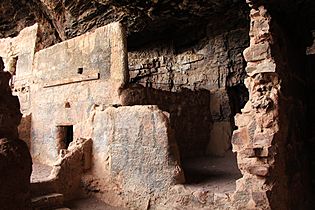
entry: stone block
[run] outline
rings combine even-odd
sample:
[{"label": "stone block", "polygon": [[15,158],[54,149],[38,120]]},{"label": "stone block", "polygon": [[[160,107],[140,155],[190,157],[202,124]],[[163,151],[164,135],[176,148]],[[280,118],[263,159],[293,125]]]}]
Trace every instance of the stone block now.
[{"label": "stone block", "polygon": [[248,168],[248,172],[254,175],[265,177],[266,176],[269,174],[269,167],[267,166],[249,166]]},{"label": "stone block", "polygon": [[265,179],[261,177],[257,177],[251,174],[246,173],[242,178],[236,181],[236,191],[248,191],[248,189],[251,189],[253,191],[261,191],[261,190],[265,183]]},{"label": "stone block", "polygon": [[[181,169],[178,151],[175,145],[175,140],[169,125],[169,118],[164,113],[155,106],[128,106],[119,108],[109,107],[103,111],[97,111],[94,116],[92,124],[95,130],[92,135],[93,143],[93,170],[96,170],[95,174],[108,174],[113,178],[118,176],[123,190],[127,196],[128,192],[144,196],[151,192],[155,191],[159,192],[168,188],[173,185],[184,182],[183,170]],[[108,162],[108,168],[104,165]]]},{"label": "stone block", "polygon": [[252,158],[256,157],[255,150],[253,148],[249,147],[250,148],[246,148],[242,150],[239,150],[238,153],[242,156],[248,158]]},{"label": "stone block", "polygon": [[253,62],[262,60],[266,59],[270,57],[270,44],[267,42],[264,42],[256,44],[250,46],[250,47],[245,49],[243,54],[246,61],[249,62]]},{"label": "stone block", "polygon": [[274,138],[274,134],[264,133],[256,133],[254,136],[253,143],[253,147],[257,148],[270,147],[272,144],[272,142]]},{"label": "stone block", "polygon": [[228,203],[230,200],[229,196],[227,194],[223,193],[214,193],[214,203],[219,204]]},{"label": "stone block", "polygon": [[246,127],[253,119],[253,115],[249,113],[245,113],[241,114],[237,113],[235,116],[235,125],[239,127]]},{"label": "stone block", "polygon": [[254,62],[248,62],[247,64],[246,71],[249,76],[254,76],[259,73],[269,73],[276,72],[276,66],[275,62],[271,59],[266,59],[261,62],[258,63]]},{"label": "stone block", "polygon": [[246,209],[245,205],[250,201],[251,197],[249,192],[245,190],[241,191],[242,190],[238,190],[233,194],[232,201],[233,205],[235,209]]},{"label": "stone block", "polygon": [[232,144],[240,147],[245,147],[250,141],[248,131],[249,130],[245,127],[234,131],[232,137]]}]

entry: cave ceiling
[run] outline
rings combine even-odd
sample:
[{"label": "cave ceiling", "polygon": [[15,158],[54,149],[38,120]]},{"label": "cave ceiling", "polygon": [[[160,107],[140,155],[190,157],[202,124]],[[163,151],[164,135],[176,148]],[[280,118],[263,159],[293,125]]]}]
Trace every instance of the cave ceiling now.
[{"label": "cave ceiling", "polygon": [[[245,0],[89,0],[1,0],[0,5],[0,38],[12,36],[16,36],[21,29],[37,22],[46,26],[43,35],[43,40],[49,36],[55,39],[45,45],[49,45],[69,39],[114,21],[120,21],[127,26],[128,40],[129,46],[134,47],[158,39],[177,39],[183,44],[197,40],[210,33],[220,32],[223,29],[227,30],[248,24],[248,10]],[[315,29],[315,0],[269,0],[275,12],[299,20],[306,26],[307,30]],[[184,35],[186,39],[181,39]]]},{"label": "cave ceiling", "polygon": [[[203,36],[205,32],[204,27],[206,23],[212,20],[214,26],[219,26],[218,20],[223,16],[226,20],[224,25],[239,24],[243,24],[245,21],[233,21],[241,17],[247,20],[246,5],[243,0],[119,0],[90,0],[92,1],[81,0],[2,0],[0,4],[0,37],[15,36],[23,28],[36,22],[44,22],[55,30],[54,33],[57,40],[62,41],[80,35],[95,28],[105,25],[113,21],[120,21],[126,25],[128,36],[132,43],[137,42],[147,42],[153,39],[161,38],[161,34],[165,34],[176,37],[179,33],[194,36],[197,32]],[[220,27],[223,26],[221,21]]]}]

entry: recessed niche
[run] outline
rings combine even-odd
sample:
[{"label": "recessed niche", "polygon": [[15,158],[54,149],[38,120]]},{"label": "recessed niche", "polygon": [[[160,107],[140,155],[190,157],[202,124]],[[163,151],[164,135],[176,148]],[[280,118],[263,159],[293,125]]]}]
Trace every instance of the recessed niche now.
[{"label": "recessed niche", "polygon": [[79,74],[82,74],[83,72],[83,67],[79,67],[77,70],[78,75]]},{"label": "recessed niche", "polygon": [[71,108],[71,106],[69,102],[66,102],[65,104],[65,108]]}]

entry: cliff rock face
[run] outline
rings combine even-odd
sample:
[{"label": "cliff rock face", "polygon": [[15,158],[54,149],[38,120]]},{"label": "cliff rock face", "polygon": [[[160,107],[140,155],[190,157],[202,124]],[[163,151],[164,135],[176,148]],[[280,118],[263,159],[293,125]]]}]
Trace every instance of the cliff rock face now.
[{"label": "cliff rock face", "polygon": [[32,169],[32,163],[30,154],[26,145],[24,142],[18,139],[17,127],[21,119],[21,114],[19,108],[19,103],[17,97],[13,97],[11,94],[11,90],[8,85],[11,75],[6,72],[0,72],[0,172],[0,205],[2,209],[30,209],[30,177]]},{"label": "cliff rock face", "polygon": [[[38,22],[40,26],[38,45],[39,49],[45,48],[55,43],[69,39],[107,24],[114,21],[119,21],[126,25],[133,45],[153,39],[166,33],[176,35],[180,33],[186,33],[190,31],[199,34],[201,28],[210,20],[219,19],[217,14],[225,14],[226,19],[225,24],[234,24],[236,19],[240,22],[233,14],[236,14],[244,17],[244,8],[245,2],[238,0],[229,0],[219,1],[215,0],[207,1],[194,1],[190,0],[186,1],[171,1],[167,0],[161,1],[156,0],[148,1],[143,1],[139,0],[133,1],[125,0],[121,1],[113,0],[76,1],[72,0],[63,1],[59,0],[55,1],[47,0],[33,0],[29,1],[5,0],[0,3],[0,7],[2,12],[0,15],[1,19],[0,38],[17,35],[19,31],[26,27]],[[233,7],[237,8],[232,10]]]},{"label": "cliff rock face", "polygon": [[[245,63],[241,52],[248,46],[248,12],[246,3],[240,0],[182,1],[157,0],[147,1],[120,1],[110,0],[80,1],[69,0],[65,1],[33,0],[2,3],[1,10],[5,12],[2,16],[2,23],[1,37],[15,36],[24,27],[38,21],[38,39],[36,43],[36,51],[46,48],[56,43],[78,36],[114,21],[120,21],[127,28],[128,57],[130,80],[130,86],[138,85],[162,92],[161,101],[149,99],[142,101],[133,100],[133,102],[125,105],[138,104],[159,104],[159,107],[171,113],[171,126],[176,130],[176,134],[183,156],[190,156],[189,153],[202,155],[206,153],[217,155],[223,155],[231,146],[230,140],[233,127],[233,115],[238,112],[247,99],[247,92],[243,84],[245,74]],[[204,100],[200,102],[194,99],[203,90]],[[171,97],[175,104],[171,104],[167,101],[166,97]],[[181,100],[189,92],[187,100]],[[220,134],[219,130],[223,130],[223,134]],[[185,124],[186,120],[192,122]],[[15,5],[19,6],[15,10]]]},{"label": "cliff rock face", "polygon": [[[314,89],[314,46],[309,48],[305,56],[306,47],[311,45],[310,39],[311,31],[315,29],[314,1],[274,0],[267,1],[261,0],[133,0],[93,0],[89,1],[77,0],[3,0],[0,4],[0,38],[14,37],[25,27],[38,22],[38,30],[35,50],[38,56],[34,63],[43,83],[43,94],[36,98],[34,119],[47,115],[40,124],[44,127],[51,117],[49,109],[54,106],[57,111],[61,106],[63,111],[55,113],[54,120],[64,116],[63,122],[57,121],[55,131],[63,127],[69,127],[75,131],[77,123],[88,116],[93,108],[92,126],[79,126],[95,129],[92,149],[102,155],[94,162],[97,175],[107,163],[111,175],[96,178],[104,179],[114,175],[117,181],[105,180],[106,185],[96,189],[93,182],[98,182],[94,176],[86,178],[85,186],[87,190],[99,192],[110,201],[111,196],[128,198],[120,204],[130,205],[137,197],[145,207],[156,204],[161,200],[148,198],[157,187],[166,188],[174,184],[172,178],[179,178],[181,184],[186,168],[175,176],[173,168],[180,168],[177,162],[193,157],[208,155],[224,156],[232,147],[237,156],[237,166],[243,177],[236,182],[235,191],[230,194],[225,193],[221,195],[204,191],[197,193],[182,190],[179,186],[173,188],[175,200],[165,193],[166,202],[181,201],[180,205],[194,205],[188,196],[204,197],[201,207],[220,206],[224,209],[307,209],[308,158],[315,162],[311,149],[308,155],[306,145],[314,148]],[[12,97],[8,82],[10,75],[0,72],[0,163],[1,175],[0,204],[11,209],[29,208],[28,181],[31,169],[31,160],[24,143],[18,140],[17,129],[21,116],[17,99]],[[128,55],[128,70],[126,57],[121,63],[111,52],[106,54],[86,41],[78,45],[73,38],[92,31],[97,32],[99,27],[115,21],[122,23],[126,27],[127,45],[116,50]],[[108,92],[101,86],[90,91],[89,87],[79,84],[73,85],[76,89],[58,86],[87,79],[97,80],[110,75],[96,71],[92,65],[86,72],[86,65],[90,60],[85,54],[90,48],[94,58],[105,56],[103,64],[96,67],[103,70],[114,64],[115,69],[123,70],[123,83],[118,86],[109,85]],[[174,132],[170,142],[178,145],[179,153],[166,169],[167,173],[160,175],[161,167],[169,161],[165,148],[170,146],[166,140],[170,131]],[[49,145],[42,141],[40,132],[53,133],[41,128],[34,133],[41,142],[32,146],[40,154],[49,154],[42,149]],[[86,94],[82,101],[87,104],[84,118],[77,120],[83,104],[76,105],[78,99],[73,97]],[[115,101],[106,103],[113,108],[103,106],[100,99],[113,93],[115,87]],[[155,131],[147,134],[148,140],[141,142],[137,136],[145,136],[143,124]],[[143,200],[143,194],[133,196],[134,185],[149,195]],[[107,32],[95,38],[98,43],[106,44]],[[158,106],[153,109],[131,107],[119,106],[152,105]],[[150,141],[157,132],[161,132],[158,139],[159,147]],[[53,154],[42,159],[53,161],[57,156],[57,150]],[[160,115],[158,124],[149,116]],[[152,184],[152,179],[163,180],[164,187],[158,182]],[[105,149],[103,139],[109,139],[109,147]],[[86,62],[84,68],[73,61]],[[109,151],[109,157],[96,150]],[[298,193],[291,196],[289,189]],[[115,46],[108,42],[107,49]],[[50,86],[60,91],[50,91]],[[0,70],[4,67],[0,58]],[[50,66],[59,66],[58,71]],[[44,106],[50,101],[53,106]],[[139,148],[146,152],[140,155]],[[106,183],[114,183],[118,186],[111,186]],[[151,176],[140,178],[147,173]],[[107,133],[110,138],[102,138]],[[121,163],[125,164],[126,168],[121,168]],[[15,174],[19,174],[19,179],[15,179]],[[60,53],[68,50],[67,55]],[[106,132],[97,133],[105,128]],[[81,128],[81,133],[88,132]],[[121,154],[130,155],[124,158]],[[125,38],[125,32],[120,37]]]}]

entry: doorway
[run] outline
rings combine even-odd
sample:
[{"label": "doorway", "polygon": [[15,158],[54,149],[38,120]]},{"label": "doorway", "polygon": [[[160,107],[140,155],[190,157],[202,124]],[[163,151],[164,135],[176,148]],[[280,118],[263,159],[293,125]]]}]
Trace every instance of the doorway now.
[{"label": "doorway", "polygon": [[59,152],[62,149],[68,149],[68,148],[70,144],[73,140],[73,125],[69,125],[65,126],[57,126],[57,147]]}]

